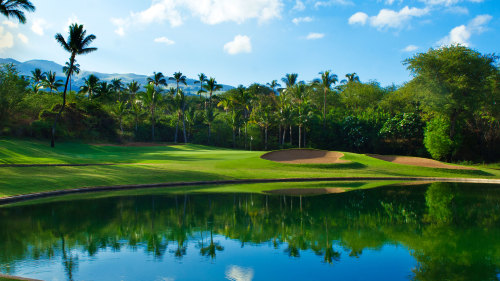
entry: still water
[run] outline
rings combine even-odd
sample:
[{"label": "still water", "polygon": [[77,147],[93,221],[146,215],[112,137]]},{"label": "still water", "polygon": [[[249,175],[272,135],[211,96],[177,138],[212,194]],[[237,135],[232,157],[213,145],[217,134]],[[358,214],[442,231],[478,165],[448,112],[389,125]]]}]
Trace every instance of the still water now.
[{"label": "still water", "polygon": [[100,199],[85,199],[0,208],[0,273],[46,280],[235,280],[241,281],[260,280],[498,280],[500,276],[500,185],[434,183],[414,186],[391,186],[336,194],[309,196],[238,194],[141,195],[113,197]]}]

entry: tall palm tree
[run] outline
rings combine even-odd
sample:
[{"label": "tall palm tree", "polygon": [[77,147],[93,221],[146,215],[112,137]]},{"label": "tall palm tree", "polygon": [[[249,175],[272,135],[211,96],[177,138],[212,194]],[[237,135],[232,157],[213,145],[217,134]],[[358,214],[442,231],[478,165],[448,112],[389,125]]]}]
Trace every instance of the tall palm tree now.
[{"label": "tall palm tree", "polygon": [[155,86],[154,83],[151,83],[145,86],[146,92],[142,92],[140,97],[142,101],[145,105],[149,107],[149,110],[151,115],[152,137],[152,141],[154,141],[155,129],[155,109],[161,98],[161,96],[156,93],[157,91]]},{"label": "tall palm tree", "polygon": [[323,115],[323,119],[324,127],[326,124],[326,98],[328,90],[330,90],[331,86],[338,82],[338,78],[336,74],[330,73],[330,70],[329,70],[318,73],[321,75],[321,79],[316,79],[312,82],[315,84],[321,85],[323,87],[324,93]]},{"label": "tall palm tree", "polygon": [[138,100],[132,99],[133,100],[129,101],[130,105],[130,113],[134,116],[135,126],[135,133],[137,137],[139,119],[143,116],[143,109],[139,101]]},{"label": "tall palm tree", "polygon": [[[55,36],[56,40],[65,50],[71,54],[69,60],[70,64],[69,68],[72,69],[75,63],[75,59],[76,55],[84,55],[93,52],[97,50],[97,48],[88,46],[96,39],[96,36],[92,34],[87,36],[83,26],[76,23],[69,26],[69,36],[67,40],[58,32]],[[66,101],[66,96],[67,88],[71,72],[68,72],[66,81],[63,93],[63,103],[60,110],[55,119],[52,129],[51,147],[54,147],[55,143],[55,131],[58,119],[59,119],[65,107]]]},{"label": "tall palm tree", "polygon": [[[181,94],[180,92],[179,83],[181,83],[185,85],[187,85],[186,76],[185,76],[179,71],[180,72],[175,72],[172,77],[169,78],[169,80],[175,80],[177,85],[176,90],[176,98]],[[185,120],[184,119],[185,102],[184,93],[182,93],[182,97],[178,100],[181,104],[180,111],[181,109],[183,121],[183,126],[184,142],[187,143],[186,136]],[[178,130],[178,121],[176,124],[176,133]]]},{"label": "tall palm tree", "polygon": [[207,81],[207,76],[203,73],[199,73],[198,76],[199,80],[194,82],[196,84],[200,83],[200,90],[197,92],[201,101],[201,95],[204,91],[205,92],[203,88],[203,83]]},{"label": "tall palm tree", "polygon": [[355,73],[348,73],[344,76],[348,79],[344,79],[340,82],[344,84],[351,82],[360,82],[359,76],[354,72]]},{"label": "tall palm tree", "polygon": [[216,80],[214,80],[216,79],[212,77],[206,81],[207,84],[203,86],[205,90],[207,90],[209,93],[209,107],[212,107],[212,95],[214,91],[217,91],[222,89],[223,87],[220,85],[218,85]]},{"label": "tall palm tree", "polygon": [[87,77],[89,78],[84,78],[84,85],[80,87],[80,93],[86,93],[88,96],[88,100],[90,100],[98,91],[99,83],[99,78],[96,76],[92,74]]},{"label": "tall palm tree", "polygon": [[24,12],[21,10],[24,10],[28,12],[34,12],[35,10],[35,6],[28,0],[0,0],[0,13],[7,17],[7,18],[12,17],[16,18],[19,22],[23,24],[26,23],[26,18]]},{"label": "tall palm tree", "polygon": [[122,79],[116,78],[115,78],[111,80],[111,84],[112,90],[116,93],[114,94],[118,94],[118,101],[121,101],[121,93],[123,89],[123,84]]},{"label": "tall palm tree", "polygon": [[306,95],[306,85],[303,83],[299,83],[292,87],[292,90],[293,96],[297,109],[297,118],[299,130],[299,140],[298,144],[299,148],[301,148],[302,142],[302,128],[305,122],[306,115],[305,105],[307,96]]},{"label": "tall palm tree", "polygon": [[73,73],[78,74],[80,73],[80,65],[78,64],[76,64],[76,59],[75,62],[72,67],[71,67],[69,62],[66,62],[64,67],[63,68],[63,73],[67,75],[69,75],[70,79],[69,84],[69,91],[71,94],[72,88],[72,82],[71,75],[72,77]]},{"label": "tall palm tree", "polygon": [[56,78],[56,72],[48,71],[50,72],[46,72],[45,75],[43,82],[42,82],[45,87],[46,87],[52,92],[53,90],[58,91],[58,87],[59,88],[63,86],[62,80]]},{"label": "tall palm tree", "polygon": [[135,96],[140,89],[140,86],[138,82],[137,81],[133,81],[129,83],[128,82],[127,87],[128,93],[131,95],[130,100],[135,100]]}]

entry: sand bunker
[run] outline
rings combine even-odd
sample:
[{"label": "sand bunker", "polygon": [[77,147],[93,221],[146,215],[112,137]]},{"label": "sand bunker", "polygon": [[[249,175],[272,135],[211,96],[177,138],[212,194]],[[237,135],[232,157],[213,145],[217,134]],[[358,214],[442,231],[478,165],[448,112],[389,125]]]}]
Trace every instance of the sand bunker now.
[{"label": "sand bunker", "polygon": [[345,189],[341,188],[292,188],[288,189],[281,189],[265,191],[264,192],[269,194],[290,195],[315,195],[328,194],[341,193],[345,192]]},{"label": "sand bunker", "polygon": [[349,163],[350,161],[343,160],[339,159],[345,155],[339,152],[326,151],[322,150],[306,149],[290,149],[288,150],[283,150],[270,152],[265,154],[260,157],[263,159],[282,163],[295,164],[322,164],[345,163]]},{"label": "sand bunker", "polygon": [[399,164],[415,166],[434,168],[454,169],[459,170],[478,170],[471,167],[459,166],[451,165],[434,160],[425,158],[414,157],[402,156],[389,156],[383,155],[367,154],[368,156],[385,161]]}]

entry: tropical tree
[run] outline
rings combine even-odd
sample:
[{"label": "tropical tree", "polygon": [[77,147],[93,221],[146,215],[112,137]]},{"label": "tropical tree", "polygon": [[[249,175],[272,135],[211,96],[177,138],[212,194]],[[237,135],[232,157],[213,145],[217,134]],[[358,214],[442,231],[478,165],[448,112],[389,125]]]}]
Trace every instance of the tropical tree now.
[{"label": "tropical tree", "polygon": [[307,100],[306,85],[303,83],[299,83],[297,84],[291,88],[293,96],[294,101],[296,106],[297,118],[298,116],[297,121],[299,129],[299,140],[298,144],[299,148],[301,148],[302,142],[302,129],[306,120],[308,114],[307,107],[307,103],[306,98]]},{"label": "tropical tree", "polygon": [[321,75],[321,79],[316,79],[312,82],[314,83],[322,86],[324,91],[323,112],[323,119],[324,127],[326,124],[326,102],[327,92],[330,90],[331,86],[338,82],[338,80],[337,75],[332,73],[331,74],[329,70],[318,73]]},{"label": "tropical tree", "polygon": [[271,89],[274,94],[276,94],[276,88],[282,86],[276,81],[278,80],[272,80],[274,81],[270,81],[272,82],[270,83],[265,84]]},{"label": "tropical tree", "polygon": [[[72,88],[72,82],[71,75],[72,77],[73,73],[78,74],[80,73],[80,65],[75,63],[74,63],[72,67],[69,62],[66,62],[64,67],[63,68],[63,72],[65,75],[69,75],[70,78],[69,83],[69,90],[71,94]],[[76,63],[76,60],[75,61]]]},{"label": "tropical tree", "polygon": [[154,141],[155,133],[155,113],[156,107],[160,101],[161,99],[161,94],[157,93],[157,90],[153,82],[145,86],[146,91],[141,93],[140,96],[141,101],[148,107],[151,115],[152,141]]},{"label": "tropical tree", "polygon": [[[96,39],[96,36],[92,34],[87,36],[83,26],[76,23],[69,26],[69,36],[67,40],[58,32],[55,36],[56,41],[63,47],[64,51],[65,50],[71,54],[69,61],[70,62],[69,69],[73,69],[75,62],[76,55],[84,55],[93,52],[97,50],[97,48],[88,46]],[[63,103],[54,121],[52,129],[51,147],[54,147],[55,143],[55,131],[57,124],[57,122],[61,115],[65,107],[66,103],[66,95],[68,83],[72,72],[70,70],[67,75],[66,81],[63,93]]]},{"label": "tropical tree", "polygon": [[31,78],[34,91],[36,93],[43,87],[43,83],[42,83],[45,79],[45,75],[40,68],[36,68],[30,73],[32,74]]},{"label": "tropical tree", "polygon": [[84,93],[88,95],[88,100],[89,100],[98,93],[98,87],[100,86],[100,82],[98,77],[92,74],[87,77],[89,78],[84,78],[84,85],[80,87],[80,93]]},{"label": "tropical tree", "polygon": [[344,76],[348,79],[343,79],[341,82],[342,84],[346,84],[352,82],[360,82],[359,76],[354,72],[355,73],[348,73]]},{"label": "tropical tree", "polygon": [[213,92],[220,90],[223,88],[221,85],[218,85],[216,80],[214,79],[216,78],[211,77],[210,79],[206,80],[207,85],[203,85],[204,89],[209,92],[209,107],[212,107],[212,96]]},{"label": "tropical tree", "polygon": [[200,83],[200,88],[198,92],[197,92],[201,100],[201,95],[204,91],[205,92],[203,85],[203,83],[207,81],[207,76],[203,73],[198,74],[198,76],[199,80],[194,82],[196,84]]},{"label": "tropical tree", "polygon": [[119,122],[120,127],[121,135],[123,135],[123,118],[127,111],[126,107],[126,103],[121,101],[117,101],[116,105],[112,108],[112,113],[115,115]]},{"label": "tropical tree", "polygon": [[51,71],[50,71],[47,73],[46,71],[44,79],[42,83],[45,87],[50,88],[48,89],[52,92],[53,90],[57,91],[61,86],[63,86],[62,80],[56,78],[56,73]]},{"label": "tropical tree", "polygon": [[[182,91],[182,93],[180,92],[179,83],[181,83],[185,85],[187,85],[186,76],[185,76],[179,71],[180,72],[175,72],[172,77],[169,78],[169,80],[175,80],[177,85],[176,90],[176,96],[175,96],[177,99],[177,96],[181,95],[183,96],[179,99],[181,114],[182,112],[183,128],[184,142],[187,143],[186,134],[185,122],[184,117],[185,106],[186,106],[184,94]],[[178,130],[178,121],[176,124],[176,133]]]},{"label": "tropical tree", "polygon": [[149,84],[153,84],[157,89],[155,90],[159,90],[160,85],[165,87],[168,86],[167,82],[164,76],[161,72],[157,72],[159,73],[154,72],[152,77],[148,77],[147,80]]},{"label": "tropical tree", "polygon": [[135,128],[135,133],[137,136],[138,129],[138,125],[140,120],[144,113],[143,109],[139,100],[136,100],[134,99],[130,101],[130,108],[129,110],[131,114],[132,114],[134,118]]},{"label": "tropical tree", "polygon": [[115,78],[111,80],[111,87],[113,92],[118,95],[118,101],[121,101],[121,94],[124,88],[123,85],[122,79]]},{"label": "tropical tree", "polygon": [[299,74],[293,73],[291,74],[287,74],[281,79],[284,84],[285,82],[286,88],[287,89],[288,89],[292,87],[297,83],[298,75]]},{"label": "tropical tree", "polygon": [[269,96],[262,96],[257,103],[257,105],[253,108],[252,113],[251,119],[261,127],[264,131],[264,149],[267,150],[268,148],[268,130],[271,125],[274,121],[273,107],[272,100]]},{"label": "tropical tree", "polygon": [[98,95],[98,97],[102,98],[108,101],[112,101],[115,99],[112,97],[113,89],[113,85],[108,83],[104,81],[103,81],[99,83],[98,84],[97,90],[96,92]]},{"label": "tropical tree", "polygon": [[35,10],[35,6],[28,0],[0,0],[0,13],[7,17],[8,18],[12,17],[17,19],[22,24],[26,23],[26,18],[23,10],[27,11],[28,12],[34,12]]},{"label": "tropical tree", "polygon": [[135,97],[137,93],[140,89],[140,86],[138,82],[137,81],[133,81],[127,84],[127,90],[130,96],[130,100],[135,100]]}]

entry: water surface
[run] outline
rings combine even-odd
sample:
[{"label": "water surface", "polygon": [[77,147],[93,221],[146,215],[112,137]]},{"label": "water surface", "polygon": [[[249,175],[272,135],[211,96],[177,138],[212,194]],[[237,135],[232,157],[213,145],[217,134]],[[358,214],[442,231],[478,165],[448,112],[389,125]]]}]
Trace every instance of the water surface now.
[{"label": "water surface", "polygon": [[420,186],[392,186],[327,195],[304,196],[242,194],[145,195],[73,200],[14,207],[0,208],[0,273],[49,280],[344,280],[498,280],[500,271],[500,189],[498,185],[434,183]]}]

